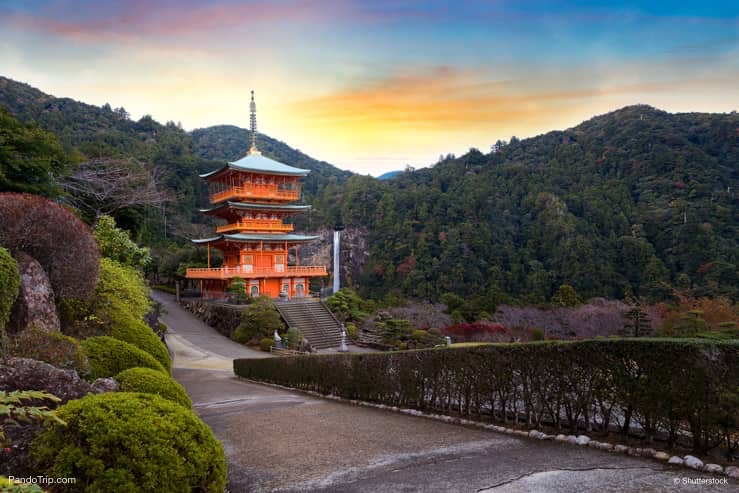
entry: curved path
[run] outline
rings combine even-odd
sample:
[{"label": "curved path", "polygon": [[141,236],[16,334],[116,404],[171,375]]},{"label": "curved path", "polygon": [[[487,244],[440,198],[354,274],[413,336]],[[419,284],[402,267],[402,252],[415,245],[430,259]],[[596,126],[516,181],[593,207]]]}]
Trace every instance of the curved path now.
[{"label": "curved path", "polygon": [[231,373],[231,357],[269,357],[266,353],[251,350],[230,341],[180,308],[170,296],[158,293],[155,297],[167,311],[161,318],[171,327],[167,339],[174,352],[174,375],[185,387],[193,400],[195,409],[224,444],[229,464],[229,490],[234,493],[260,491],[402,492],[656,492],[737,491],[738,484],[699,486],[683,483],[683,479],[712,478],[708,475],[669,466],[655,461],[625,456],[557,442],[543,442],[322,399],[240,380]]}]

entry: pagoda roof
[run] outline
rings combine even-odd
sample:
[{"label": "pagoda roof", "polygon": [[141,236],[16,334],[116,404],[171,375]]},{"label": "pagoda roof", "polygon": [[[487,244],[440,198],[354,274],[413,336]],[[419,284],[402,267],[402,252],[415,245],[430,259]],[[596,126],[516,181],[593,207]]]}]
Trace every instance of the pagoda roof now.
[{"label": "pagoda roof", "polygon": [[309,170],[293,167],[266,157],[257,152],[251,152],[239,160],[232,162],[228,162],[228,164],[218,169],[211,172],[199,175],[202,178],[208,178],[219,174],[224,171],[229,170],[252,172],[276,175],[299,176],[305,176],[311,172]]},{"label": "pagoda roof", "polygon": [[311,209],[312,206],[308,205],[284,204],[247,203],[228,201],[224,203],[208,209],[200,209],[200,212],[205,213],[212,213],[227,208],[245,209],[266,210],[278,211],[295,212],[303,211]]},{"label": "pagoda roof", "polygon": [[235,234],[223,234],[211,238],[199,239],[193,239],[192,242],[198,244],[205,244],[215,242],[221,240],[226,240],[246,242],[263,241],[285,242],[298,243],[313,241],[321,238],[318,236],[309,236],[294,234],[261,234],[237,233]]}]

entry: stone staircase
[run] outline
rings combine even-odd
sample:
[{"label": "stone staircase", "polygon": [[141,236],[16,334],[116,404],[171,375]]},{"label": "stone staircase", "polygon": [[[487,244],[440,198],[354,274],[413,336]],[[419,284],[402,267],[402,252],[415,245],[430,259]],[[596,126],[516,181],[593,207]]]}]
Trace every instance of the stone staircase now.
[{"label": "stone staircase", "polygon": [[303,335],[314,349],[338,348],[341,344],[341,325],[325,305],[319,299],[302,299],[296,300],[275,302],[275,306],[286,323],[288,327],[297,327],[302,331]]}]

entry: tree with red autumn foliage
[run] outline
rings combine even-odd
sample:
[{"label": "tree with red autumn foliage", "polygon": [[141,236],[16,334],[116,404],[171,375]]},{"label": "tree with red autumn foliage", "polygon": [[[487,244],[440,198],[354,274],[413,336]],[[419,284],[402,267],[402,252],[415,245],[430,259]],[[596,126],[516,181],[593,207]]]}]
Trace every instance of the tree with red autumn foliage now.
[{"label": "tree with red autumn foliage", "polygon": [[24,252],[38,261],[47,273],[56,297],[61,298],[86,299],[94,291],[98,278],[100,255],[96,241],[88,226],[68,209],[63,206],[39,196],[30,194],[0,193],[0,244],[13,254]]}]

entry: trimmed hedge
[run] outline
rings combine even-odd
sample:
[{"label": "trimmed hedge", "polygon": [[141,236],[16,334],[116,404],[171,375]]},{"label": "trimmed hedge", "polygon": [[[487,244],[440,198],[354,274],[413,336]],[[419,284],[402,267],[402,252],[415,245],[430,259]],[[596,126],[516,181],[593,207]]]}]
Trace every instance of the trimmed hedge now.
[{"label": "trimmed hedge", "polygon": [[167,374],[166,370],[153,356],[131,344],[109,336],[94,336],[84,340],[81,344],[88,358],[90,371],[87,378],[92,381],[98,378],[112,377],[129,368],[140,367],[150,368]]},{"label": "trimmed hedge", "polygon": [[120,383],[120,390],[126,392],[138,392],[158,395],[166,399],[184,406],[188,408],[192,408],[192,402],[183,386],[173,379],[159,371],[148,368],[130,368],[120,373],[113,378]]},{"label": "trimmed hedge", "polygon": [[694,449],[702,451],[721,445],[730,451],[739,449],[739,343],[684,339],[638,339],[632,338],[565,342],[550,341],[521,344],[497,344],[473,347],[382,353],[322,355],[284,358],[234,360],[234,371],[239,376],[347,398],[444,413],[456,413],[539,427],[543,425],[608,432],[614,424],[624,434],[635,434],[651,440],[656,435],[664,436],[672,447],[680,436],[691,436]]},{"label": "trimmed hedge", "polygon": [[192,411],[158,396],[139,393],[118,392],[91,395],[79,400],[71,401],[57,409],[58,416],[68,425],[51,424],[31,445],[31,455],[39,473],[51,477],[77,477],[76,485],[55,485],[55,492],[161,492],[188,493],[198,491],[223,493],[226,482],[226,463],[223,448],[211,431]]},{"label": "trimmed hedge", "polygon": [[155,333],[146,323],[131,316],[127,316],[120,314],[116,314],[112,319],[112,326],[110,332],[110,336],[133,345],[153,356],[167,371],[171,366],[171,358],[166,347],[160,339]]}]

